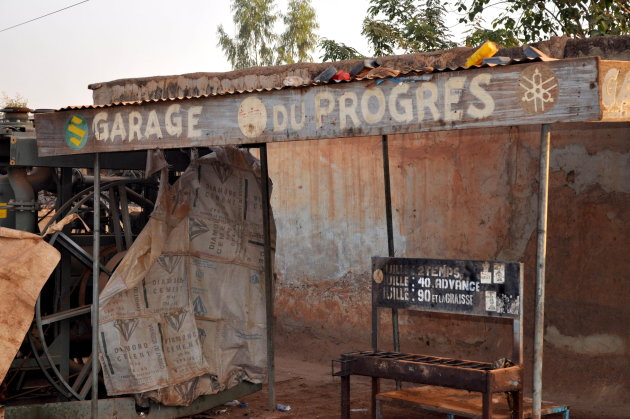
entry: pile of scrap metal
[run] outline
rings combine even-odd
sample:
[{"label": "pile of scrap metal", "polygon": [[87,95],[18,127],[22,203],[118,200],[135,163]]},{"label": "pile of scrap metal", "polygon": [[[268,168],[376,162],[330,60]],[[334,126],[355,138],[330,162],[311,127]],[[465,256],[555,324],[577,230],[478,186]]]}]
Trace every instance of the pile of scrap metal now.
[{"label": "pile of scrap metal", "polygon": [[[244,381],[260,383],[266,374],[266,345],[260,164],[246,149],[222,148],[151,153],[150,167],[157,168],[159,176],[140,177],[147,162],[147,152],[114,153],[101,157],[102,185],[98,201],[94,192],[94,174],[88,171],[94,161],[93,155],[44,158],[38,156],[31,109],[2,109],[0,124],[0,283],[5,298],[0,303],[2,345],[0,349],[0,402],[6,406],[6,416],[33,415],[37,405],[55,412],[50,403],[74,400],[87,401],[91,394],[91,281],[93,260],[90,251],[94,230],[94,212],[98,213],[101,244],[99,286],[101,296],[99,336],[101,371],[98,388],[99,397],[131,395],[136,398],[116,398],[100,412],[147,410],[151,399],[164,405],[188,406],[202,395],[223,392],[229,400],[260,388],[259,383],[233,394],[226,391]],[[211,404],[192,406],[193,410],[161,411],[173,418],[221,403],[221,397]],[[54,408],[83,415],[87,409],[68,410],[70,404]]]},{"label": "pile of scrap metal", "polygon": [[[50,110],[33,110],[26,108],[0,109],[0,243],[0,286],[5,297],[0,303],[2,346],[0,353],[0,377],[3,381],[0,390],[0,402],[8,406],[37,402],[85,398],[91,387],[85,381],[89,371],[87,360],[90,356],[91,325],[89,316],[91,299],[89,279],[92,263],[87,251],[93,228],[92,219],[94,199],[93,188],[94,176],[83,169],[92,166],[93,156],[44,158],[38,156],[33,114]],[[157,191],[155,182],[132,178],[123,169],[135,170],[144,168],[146,153],[130,153],[124,158],[107,158],[104,167],[112,171],[102,178],[111,188],[100,196],[104,204],[100,211],[101,229],[104,233],[103,283],[124,252],[127,238],[129,245],[145,224],[153,207],[152,197]],[[36,321],[31,326],[35,312]]]}]

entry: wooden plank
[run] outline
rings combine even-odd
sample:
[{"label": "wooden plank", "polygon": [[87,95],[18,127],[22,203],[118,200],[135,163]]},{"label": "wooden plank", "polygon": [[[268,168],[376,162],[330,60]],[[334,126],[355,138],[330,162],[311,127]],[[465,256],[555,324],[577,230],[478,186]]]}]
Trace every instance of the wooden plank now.
[{"label": "wooden plank", "polygon": [[523,388],[522,377],[523,374],[521,366],[513,366],[511,367],[495,369],[491,372],[493,379],[492,387],[493,391],[513,391]]},{"label": "wooden plank", "polygon": [[[384,403],[408,407],[417,408],[443,413],[467,417],[481,417],[482,411],[482,397],[481,393],[434,386],[419,387],[377,394],[377,399]],[[511,419],[511,413],[508,407],[505,393],[497,393],[492,396],[494,418],[505,419]],[[559,405],[548,402],[543,402],[542,411],[543,415],[558,413],[569,408],[565,405]],[[531,417],[532,409],[532,400],[525,397],[524,403],[525,418]]]},{"label": "wooden plank", "polygon": [[383,80],[368,80],[308,87],[190,99],[183,99],[48,113],[36,115],[39,155],[44,156],[164,148],[171,148],[347,137],[545,123],[600,120],[601,113],[598,87],[598,60],[593,57],[434,73]]},{"label": "wooden plank", "polygon": [[602,121],[630,121],[630,61],[600,61],[599,84],[601,92]]}]

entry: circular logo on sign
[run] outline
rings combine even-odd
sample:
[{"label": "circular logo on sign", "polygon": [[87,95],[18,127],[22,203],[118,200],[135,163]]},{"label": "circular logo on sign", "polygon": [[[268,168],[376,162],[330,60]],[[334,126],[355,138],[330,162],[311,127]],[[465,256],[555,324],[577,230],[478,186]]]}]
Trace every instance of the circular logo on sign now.
[{"label": "circular logo on sign", "polygon": [[68,120],[65,125],[65,129],[64,130],[66,143],[73,149],[78,150],[82,149],[85,145],[87,141],[88,135],[88,126],[86,120],[82,116],[76,115],[72,115]]},{"label": "circular logo on sign", "polygon": [[265,130],[267,119],[267,113],[264,105],[262,101],[254,96],[247,98],[241,103],[238,114],[238,124],[243,134],[249,138],[258,137]]},{"label": "circular logo on sign", "polygon": [[383,281],[384,277],[384,274],[382,270],[380,269],[376,269],[373,273],[373,280],[378,284],[379,284]]},{"label": "circular logo on sign", "polygon": [[523,110],[530,114],[540,114],[551,110],[557,101],[558,91],[558,80],[554,72],[546,65],[537,64],[528,67],[520,73],[518,99]]}]

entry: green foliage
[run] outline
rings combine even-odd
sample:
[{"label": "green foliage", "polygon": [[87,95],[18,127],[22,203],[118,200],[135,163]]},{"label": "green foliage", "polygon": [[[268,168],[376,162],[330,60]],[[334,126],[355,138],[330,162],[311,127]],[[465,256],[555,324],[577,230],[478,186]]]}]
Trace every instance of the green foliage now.
[{"label": "green foliage", "polygon": [[[275,10],[275,4],[273,0],[232,0],[233,21],[236,28],[236,34],[234,38],[230,37],[221,24],[217,29],[218,44],[224,52],[233,69],[239,69],[256,66],[265,66],[311,60],[310,54],[317,45],[317,39],[316,31],[319,27],[316,20],[316,15],[310,0],[290,0],[288,8],[288,13],[283,15]],[[285,25],[285,31],[279,36],[274,32],[274,24],[279,17]]]},{"label": "green foliage", "polygon": [[483,27],[479,23],[475,23],[469,30],[467,33],[468,34],[465,40],[465,46],[470,47],[476,47],[487,41],[491,41],[505,47],[513,47],[522,45],[523,42],[515,37],[513,33],[505,29],[487,29]]},{"label": "green foliage", "polygon": [[12,97],[8,95],[3,90],[1,101],[0,99],[1,108],[24,108],[28,107],[28,103],[27,99],[17,92],[16,95]]},{"label": "green foliage", "polygon": [[320,41],[319,46],[323,50],[323,54],[321,57],[322,61],[338,61],[350,59],[361,59],[365,56],[359,52],[355,49],[342,43],[339,43],[333,40],[324,38]]},{"label": "green foliage", "polygon": [[232,39],[226,32],[221,24],[217,29],[219,40],[218,44],[223,50],[234,69],[239,69],[254,66],[274,65],[274,44],[277,37],[273,31],[273,26],[277,18],[273,2],[266,0],[233,0],[231,7],[233,14],[233,19],[236,29],[236,35]]},{"label": "green foliage", "polygon": [[316,18],[316,13],[309,0],[291,0],[288,5],[289,12],[283,18],[285,26],[285,30],[280,37],[277,60],[279,64],[284,63],[291,64],[295,62],[304,62],[313,60],[309,53],[316,48],[318,40],[316,32],[319,28]]},{"label": "green foliage", "polygon": [[374,51],[374,55],[390,55],[399,50],[409,53],[451,48],[455,45],[450,39],[449,31],[445,24],[445,18],[446,10],[439,0],[370,0],[370,6],[363,24],[363,34]]},{"label": "green foliage", "polygon": [[[626,34],[630,33],[630,0],[542,0],[538,1],[520,0],[503,0],[505,8],[492,23],[494,29],[512,33],[514,38],[521,38],[526,42],[533,42],[545,39],[551,36],[564,35],[579,37]],[[460,22],[474,22],[491,4],[491,0],[458,0],[457,5],[459,11],[468,14]]]}]

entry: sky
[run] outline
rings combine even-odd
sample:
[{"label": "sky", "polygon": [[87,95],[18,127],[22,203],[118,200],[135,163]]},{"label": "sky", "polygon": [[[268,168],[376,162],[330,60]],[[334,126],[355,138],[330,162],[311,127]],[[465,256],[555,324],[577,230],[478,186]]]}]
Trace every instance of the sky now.
[{"label": "sky", "polygon": [[[229,0],[90,0],[74,7],[12,29],[0,32],[0,49],[2,56],[0,67],[0,92],[12,96],[19,94],[26,98],[30,108],[59,108],[71,105],[92,104],[92,97],[87,84],[124,78],[204,72],[230,71],[230,66],[217,44],[216,29],[221,23],[231,36],[234,30]],[[317,35],[350,45],[366,55],[371,53],[361,34],[361,26],[368,6],[369,0],[312,0],[320,27]],[[74,4],[81,0],[0,0],[0,30]],[[456,16],[451,15],[447,21],[455,34],[463,32],[455,26]],[[278,10],[286,10],[287,0],[275,0]],[[321,52],[317,51],[312,58],[320,62]]]}]

